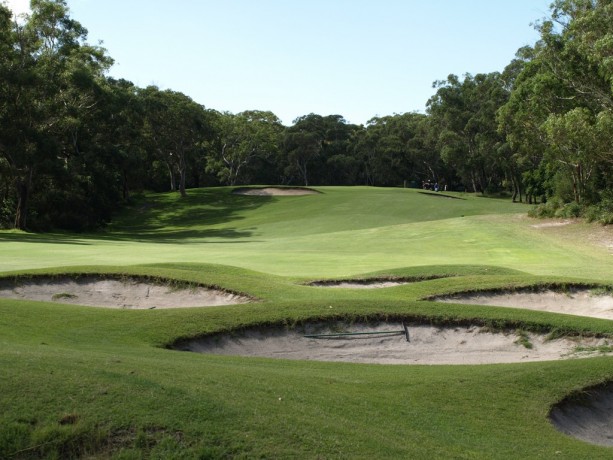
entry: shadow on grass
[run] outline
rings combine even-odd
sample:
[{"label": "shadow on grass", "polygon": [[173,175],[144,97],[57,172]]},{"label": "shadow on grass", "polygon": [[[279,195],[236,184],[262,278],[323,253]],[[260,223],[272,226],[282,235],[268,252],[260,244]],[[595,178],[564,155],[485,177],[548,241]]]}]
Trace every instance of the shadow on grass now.
[{"label": "shadow on grass", "polygon": [[164,243],[187,243],[194,244],[194,240],[201,239],[203,244],[218,243],[245,243],[255,241],[228,241],[249,238],[254,234],[251,230],[238,230],[234,228],[209,228],[213,226],[244,219],[243,214],[276,201],[276,197],[246,196],[234,195],[225,190],[203,189],[188,190],[188,195],[182,199],[179,195],[162,194],[151,195],[138,199],[133,205],[127,206],[120,211],[108,228],[96,233],[71,233],[65,232],[43,233],[23,233],[12,232],[0,233],[0,241],[12,242],[84,245],[91,245],[98,241],[124,241]]}]

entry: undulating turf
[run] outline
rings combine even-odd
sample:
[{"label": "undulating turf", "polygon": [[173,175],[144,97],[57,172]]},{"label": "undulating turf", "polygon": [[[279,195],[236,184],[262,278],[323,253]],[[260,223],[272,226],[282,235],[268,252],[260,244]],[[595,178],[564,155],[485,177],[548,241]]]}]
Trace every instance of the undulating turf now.
[{"label": "undulating turf", "polygon": [[[171,194],[148,194],[122,213],[105,232],[90,234],[0,232],[0,277],[96,273],[145,276],[213,285],[251,295],[259,301],[227,307],[133,311],[0,299],[0,458],[466,458],[610,458],[613,450],[587,444],[556,432],[546,417],[551,406],[576,389],[613,379],[613,357],[527,364],[466,366],[398,366],[308,362],[200,355],[168,349],[177,340],[255,325],[292,324],[317,319],[382,320],[394,318],[443,323],[468,322],[565,334],[594,334],[613,337],[613,325],[610,321],[516,309],[444,304],[422,300],[433,295],[464,290],[513,288],[546,284],[612,284],[613,272],[608,230],[582,223],[551,227],[526,217],[527,206],[460,193],[454,199],[403,189],[321,187],[321,194],[297,197],[234,196],[229,188],[190,190],[187,200]],[[403,278],[410,284],[377,290],[331,289],[305,285],[310,281],[337,278]]]}]

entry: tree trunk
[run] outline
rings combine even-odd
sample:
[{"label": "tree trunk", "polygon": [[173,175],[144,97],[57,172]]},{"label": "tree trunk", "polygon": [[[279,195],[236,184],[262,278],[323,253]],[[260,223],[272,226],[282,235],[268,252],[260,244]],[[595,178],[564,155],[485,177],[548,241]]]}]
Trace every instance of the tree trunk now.
[{"label": "tree trunk", "polygon": [[123,200],[127,202],[130,198],[130,191],[127,171],[124,169],[122,172],[122,194]]},{"label": "tree trunk", "polygon": [[14,225],[15,229],[26,230],[29,195],[32,181],[32,170],[30,170],[25,177],[16,179],[17,204]]},{"label": "tree trunk", "polygon": [[169,174],[170,184],[170,191],[172,192],[176,191],[176,187],[174,173],[172,166],[169,162],[165,163],[167,164]]},{"label": "tree trunk", "polygon": [[185,153],[181,153],[179,160],[180,161],[179,170],[180,175],[179,182],[179,189],[181,197],[187,197],[186,190],[186,176],[187,168],[185,156]]},{"label": "tree trunk", "polygon": [[478,189],[477,187],[476,180],[475,176],[474,171],[471,171],[471,184],[472,182],[473,193],[477,193]]}]

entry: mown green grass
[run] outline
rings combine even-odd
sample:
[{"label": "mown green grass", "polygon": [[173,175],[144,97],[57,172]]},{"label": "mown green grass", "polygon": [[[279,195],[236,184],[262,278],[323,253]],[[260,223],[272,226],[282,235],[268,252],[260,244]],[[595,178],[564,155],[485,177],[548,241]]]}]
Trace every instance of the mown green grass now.
[{"label": "mown green grass", "polygon": [[[603,357],[558,362],[471,366],[398,366],[311,362],[200,355],[168,349],[178,340],[259,325],[287,325],[326,318],[369,321],[403,318],[413,322],[468,323],[560,334],[613,336],[611,321],[517,309],[439,303],[422,300],[435,295],[465,290],[517,288],[542,284],[611,284],[612,270],[607,247],[583,237],[589,229],[583,224],[553,229],[532,227],[540,222],[525,218],[526,206],[462,194],[458,200],[425,195],[413,190],[329,187],[320,195],[272,198],[235,196],[226,188],[189,191],[187,201],[170,194],[147,195],[117,219],[105,233],[83,235],[0,232],[0,273],[2,277],[99,273],[116,276],[144,276],[219,287],[253,296],[257,302],[226,307],[135,311],[92,308],[52,303],[0,299],[0,458],[530,458],[611,458],[611,449],[590,445],[558,433],[546,419],[550,407],[574,390],[613,379],[613,358]],[[379,290],[338,289],[308,286],[304,283],[327,278],[407,278],[413,283]]]},{"label": "mown green grass", "polygon": [[535,220],[525,217],[528,206],[501,200],[464,195],[461,199],[450,199],[405,189],[333,188],[322,187],[319,195],[291,197],[232,196],[230,188],[193,190],[185,202],[173,194],[148,195],[123,214],[106,233],[92,235],[0,233],[4,256],[0,261],[0,271],[96,263],[109,266],[171,262],[213,263],[241,267],[272,274],[311,277],[333,277],[357,275],[376,270],[391,270],[408,266],[461,264],[494,265],[541,275],[567,275],[605,279],[613,277],[613,267],[604,248],[589,244],[582,238],[559,238],[555,233],[533,227]]}]

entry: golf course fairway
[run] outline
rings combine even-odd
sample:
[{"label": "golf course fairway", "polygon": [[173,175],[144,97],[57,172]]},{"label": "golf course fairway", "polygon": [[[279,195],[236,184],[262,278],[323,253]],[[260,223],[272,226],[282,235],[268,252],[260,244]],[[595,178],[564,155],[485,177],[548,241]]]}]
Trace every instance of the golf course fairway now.
[{"label": "golf course fairway", "polygon": [[[600,396],[613,380],[613,322],[608,319],[529,308],[461,303],[461,295],[482,292],[555,292],[570,295],[580,289],[605,297],[613,291],[613,229],[577,220],[540,220],[527,217],[530,206],[471,194],[425,192],[421,190],[361,187],[314,187],[312,194],[238,194],[230,187],[188,190],[185,199],[176,194],[143,194],[99,232],[79,234],[0,231],[0,458],[187,458],[611,458],[613,450],[604,435],[598,443],[578,438],[551,422],[559,404],[598,389]],[[387,364],[328,361],[189,352],[184,343],[227,341],[250,334],[258,339],[269,331],[294,333],[325,324],[327,334],[359,334],[386,329],[390,323],[396,329],[435,328],[432,334],[459,329],[512,336],[512,347],[538,348],[536,339],[576,341],[576,347],[555,360],[477,364]],[[138,283],[146,298],[154,287],[167,294],[212,291],[241,301],[173,307],[172,298],[160,309],[153,302],[132,308],[133,299],[124,297],[114,308],[78,303],[86,291],[76,291],[92,279],[101,283]],[[35,300],[22,293],[25,286],[43,286],[55,285]],[[2,291],[19,291],[16,298],[1,296]]]}]

